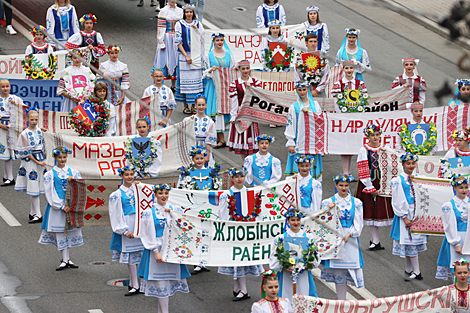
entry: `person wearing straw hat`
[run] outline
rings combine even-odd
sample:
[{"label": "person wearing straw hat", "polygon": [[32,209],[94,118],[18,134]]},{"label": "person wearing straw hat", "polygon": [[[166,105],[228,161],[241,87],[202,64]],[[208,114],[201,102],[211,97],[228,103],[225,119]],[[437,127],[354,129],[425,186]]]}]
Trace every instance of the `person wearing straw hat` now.
[{"label": "person wearing straw hat", "polygon": [[417,66],[419,62],[419,59],[411,58],[406,58],[401,60],[404,68],[404,72],[401,76],[396,77],[392,84],[392,89],[409,88],[410,92],[410,102],[407,107],[412,103],[418,102],[424,105],[425,101],[425,93],[427,86],[425,80],[420,76],[418,74]]}]

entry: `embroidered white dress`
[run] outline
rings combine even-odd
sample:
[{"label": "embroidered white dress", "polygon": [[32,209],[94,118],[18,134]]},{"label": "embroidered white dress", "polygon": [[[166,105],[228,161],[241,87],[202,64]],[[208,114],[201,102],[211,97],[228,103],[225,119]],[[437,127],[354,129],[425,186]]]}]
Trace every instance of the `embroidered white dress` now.
[{"label": "embroidered white dress", "polygon": [[[457,289],[455,284],[450,286],[449,287],[452,298],[452,313],[470,313],[470,308],[469,304],[470,300],[470,288],[467,288],[467,290],[461,290]],[[454,307],[455,304],[455,309]]]},{"label": "embroidered white dress", "polygon": [[[159,116],[159,120],[161,119],[165,119],[167,115],[169,109],[176,109],[177,105],[173,91],[168,87],[162,84],[162,87],[158,87],[151,85],[145,89],[142,98],[145,98],[154,95],[158,91],[159,104],[159,108],[152,108],[156,110],[159,109],[162,116]],[[167,122],[167,123],[164,127],[159,125],[158,125],[157,129],[162,129],[170,125],[171,125],[171,117]]]},{"label": "embroidered white dress", "polygon": [[[71,35],[81,32],[80,31],[78,20],[75,8],[73,5],[65,6],[60,6],[58,10],[55,4],[48,8],[46,15],[47,34],[49,38],[54,38],[64,45],[67,41]],[[51,45],[52,44],[56,45],[57,50],[64,50],[61,46],[57,45],[51,41]]]},{"label": "embroidered white dress", "polygon": [[322,183],[315,179],[309,174],[303,178],[300,174],[297,174],[292,176],[286,177],[286,180],[290,180],[297,179],[297,185],[300,190],[299,191],[301,203],[301,211],[305,213],[315,212],[321,209],[322,203]]},{"label": "embroidered white dress", "polygon": [[[28,45],[25,51],[25,55],[34,54],[35,50],[36,50],[36,54],[53,54],[53,52],[54,52],[52,47],[50,44],[46,43],[42,46],[39,46],[34,43],[30,43],[32,44]],[[46,65],[46,66],[48,65],[44,64],[42,65]]]},{"label": "embroidered white dress", "polygon": [[[282,174],[282,168],[280,160],[271,155],[269,152],[265,155],[261,155],[258,151],[256,154],[250,155],[245,158],[244,162],[244,166],[247,170],[247,173],[245,183],[250,186],[256,186],[261,184],[258,182],[261,181],[262,185],[266,185],[278,182],[281,178]],[[256,182],[254,178],[260,180]],[[255,158],[255,162],[253,161]]]},{"label": "embroidered white dress", "polygon": [[107,106],[107,107],[110,111],[110,115],[108,128],[106,133],[105,136],[105,137],[109,137],[117,135],[116,134],[117,129],[116,118],[116,113],[114,104],[113,104],[107,100],[105,102]]},{"label": "embroidered white dress", "polygon": [[[338,285],[348,284],[360,288],[364,288],[364,278],[362,269],[364,265],[362,253],[360,247],[359,238],[363,228],[363,207],[362,202],[358,199],[349,195],[345,198],[340,197],[336,192],[334,197],[338,214],[341,222],[344,234],[351,233],[351,236],[344,245],[345,251],[344,259],[338,260],[328,260],[322,261],[322,271],[321,278],[327,282],[332,282]],[[322,209],[326,208],[333,202],[332,197],[322,201]],[[352,202],[354,198],[354,208]]]},{"label": "embroidered white dress", "polygon": [[285,298],[278,297],[277,301],[272,301],[268,300],[265,298],[258,301],[253,304],[251,309],[251,313],[294,313],[294,311],[289,300]]},{"label": "embroidered white dress", "polygon": [[48,171],[44,176],[44,181],[45,195],[48,202],[48,208],[46,209],[41,227],[43,230],[38,242],[45,245],[50,244],[54,245],[60,250],[83,245],[83,238],[80,226],[79,228],[74,227],[68,230],[67,235],[65,232],[66,218],[66,214],[63,209],[67,202],[59,196],[57,190],[57,182],[54,180],[58,178],[58,179],[62,180],[60,187],[63,189],[61,194],[65,195],[67,186],[67,182],[70,172],[74,179],[81,179],[82,178],[79,171],[68,167],[61,168],[54,166],[52,170]]},{"label": "embroidered white dress", "polygon": [[43,180],[43,176],[47,170],[30,159],[31,155],[35,157],[37,161],[43,161],[46,159],[43,135],[42,131],[39,129],[32,130],[26,129],[20,134],[15,151],[17,158],[21,158],[21,163],[19,169],[15,186],[15,191],[26,191],[27,195],[34,196],[38,196],[45,193]]},{"label": "embroidered white dress", "polygon": [[[252,265],[250,266],[223,267],[219,267],[218,273],[226,275],[233,275],[234,280],[241,277],[245,277],[248,275],[258,276],[265,271],[262,265]],[[245,186],[241,189],[237,189],[234,185],[229,190],[224,192],[219,198],[219,220],[228,221],[232,220],[230,214],[228,203],[228,198],[237,192],[247,191],[247,189]],[[263,221],[263,216],[261,214],[256,217],[256,221]],[[245,217],[249,213],[243,210],[247,208],[242,207],[242,213]]]},{"label": "embroidered white dress", "polygon": [[[130,83],[128,65],[118,60],[115,63],[110,60],[100,63],[100,67],[99,69],[119,86],[117,89],[113,84],[108,83],[106,80],[101,80],[108,85],[108,101],[114,105],[117,105],[117,101],[122,97],[122,91],[130,89]],[[122,103],[123,104],[127,103],[129,100],[125,97]],[[103,77],[98,77],[99,79]]]},{"label": "embroidered white dress", "polygon": [[[62,73],[57,90],[57,95],[61,96],[63,93],[67,93],[76,98],[80,96],[84,96],[86,97],[90,96],[93,92],[95,81],[95,76],[88,67],[81,65],[80,67],[72,66],[65,68]],[[71,98],[64,98],[61,109],[62,112],[70,112],[74,107],[78,105],[78,102],[74,102]]]},{"label": "embroidered white dress", "polygon": [[[23,105],[23,100],[17,96],[13,95],[9,95],[8,97],[4,98],[0,96],[0,123],[4,125],[9,125],[10,121],[10,109],[14,104],[10,103],[10,101],[14,101],[15,103]],[[15,139],[10,139],[9,135],[9,131],[0,128],[0,160],[4,161],[13,160],[15,159],[14,151],[10,149],[12,143],[10,141]]]},{"label": "embroidered white dress", "polygon": [[[207,147],[208,144],[212,147],[217,146],[217,135],[215,127],[215,122],[211,118],[207,116],[201,117],[194,116],[194,117],[196,144],[202,146]],[[214,167],[215,161],[212,150],[209,157],[209,161],[206,165],[210,167]],[[183,121],[188,121],[192,117],[186,117]]]},{"label": "embroidered white dress", "polygon": [[302,24],[305,26],[307,34],[311,33],[315,33],[318,37],[318,41],[317,50],[322,51],[326,53],[330,50],[329,33],[328,28],[326,23],[317,23],[313,25],[309,23],[311,22],[307,21]]},{"label": "embroidered white dress", "polygon": [[264,3],[258,7],[256,16],[257,28],[268,28],[268,23],[273,20],[277,19],[281,22],[282,26],[286,26],[286,16],[285,11],[283,6],[277,3],[273,5],[268,5]]}]

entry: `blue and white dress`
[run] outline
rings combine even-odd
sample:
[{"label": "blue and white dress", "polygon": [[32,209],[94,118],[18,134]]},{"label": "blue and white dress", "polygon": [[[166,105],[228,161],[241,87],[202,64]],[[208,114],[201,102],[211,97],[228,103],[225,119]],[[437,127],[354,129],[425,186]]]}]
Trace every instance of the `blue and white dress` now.
[{"label": "blue and white dress", "polygon": [[297,179],[297,185],[300,190],[299,191],[301,203],[301,211],[305,213],[315,212],[322,208],[322,184],[311,176],[310,174],[303,178],[300,174],[296,174],[298,175],[288,177],[288,180]]},{"label": "blue and white dress", "polygon": [[[176,109],[177,106],[173,92],[170,88],[164,85],[161,87],[156,87],[155,85],[151,85],[145,89],[143,94],[143,98],[151,96],[155,94],[158,89],[159,107],[162,117],[159,116],[160,119],[165,119],[169,110]],[[165,126],[158,125],[156,129],[161,129],[165,128],[171,124],[171,117],[167,122]],[[156,109],[158,108],[153,108]]]},{"label": "blue and white dress", "polygon": [[61,168],[54,166],[52,170],[48,171],[44,176],[45,195],[48,202],[41,227],[43,230],[38,242],[45,245],[50,244],[56,246],[59,251],[64,249],[83,245],[83,239],[81,229],[76,227],[69,229],[66,235],[65,231],[66,219],[66,213],[62,210],[66,204],[65,198],[68,181],[68,177],[72,177],[75,179],[81,179],[80,171],[67,167]]},{"label": "blue and white dress", "polygon": [[[73,5],[59,6],[58,9],[55,4],[48,8],[46,15],[47,33],[50,38],[55,38],[64,45],[67,41],[69,37],[76,33],[79,33],[80,31],[78,20],[75,8]],[[57,50],[63,50],[62,46],[56,45]],[[56,44],[51,41],[51,44]]]},{"label": "blue and white dress", "polygon": [[336,65],[342,64],[342,61],[349,60],[357,61],[355,72],[356,74],[355,78],[364,81],[362,73],[363,74],[366,69],[370,71],[371,67],[370,62],[367,51],[360,46],[358,38],[356,41],[356,48],[353,50],[349,50],[347,42],[347,36],[346,36],[336,55]]},{"label": "blue and white dress", "polygon": [[46,159],[45,150],[45,146],[42,131],[38,128],[31,130],[27,128],[20,134],[15,151],[17,158],[21,158],[21,163],[19,169],[15,186],[15,191],[26,191],[27,195],[34,196],[38,196],[45,193],[43,180],[43,176],[47,171],[46,167],[43,167],[31,160],[30,156],[34,156],[37,161],[43,161]]},{"label": "blue and white dress", "polygon": [[[13,104],[10,103],[11,100],[18,104],[23,105],[23,100],[15,95],[9,95],[8,97],[4,98],[0,96],[0,123],[8,126],[10,123],[10,109]],[[10,149],[10,142],[9,131],[0,128],[0,160],[4,161],[13,160],[15,159],[14,151]]]},{"label": "blue and white dress", "polygon": [[393,240],[393,249],[392,253],[401,257],[413,257],[418,255],[418,252],[427,251],[427,236],[413,233],[410,233],[405,224],[403,218],[406,217],[411,221],[413,220],[415,208],[415,197],[413,194],[414,187],[409,182],[409,175],[403,172],[397,177],[393,178],[391,182],[392,190],[392,205],[394,213],[395,214],[391,228],[390,236]]},{"label": "blue and white dress", "polygon": [[261,181],[263,185],[266,185],[278,182],[282,175],[282,169],[280,160],[271,155],[269,152],[265,155],[261,155],[258,151],[257,153],[247,156],[244,161],[244,166],[247,170],[247,173],[245,183],[250,186],[256,186],[261,185],[253,178],[255,178]]},{"label": "blue and white dress", "polygon": [[330,48],[329,35],[328,28],[326,23],[317,23],[313,25],[309,23],[311,22],[307,21],[302,24],[305,26],[306,30],[306,34],[308,34],[313,33],[317,35],[318,39],[317,51],[322,51],[326,54],[328,52]]},{"label": "blue and white dress", "polygon": [[[196,140],[196,144],[205,147],[209,144],[212,148],[217,145],[217,135],[214,121],[210,117],[206,116],[201,118],[194,115],[195,133]],[[205,165],[209,167],[214,167],[215,161],[212,150],[209,157],[209,162]],[[186,117],[183,121],[187,121],[191,119],[191,117]]]},{"label": "blue and white dress", "polygon": [[[292,304],[293,290],[292,274],[287,271],[282,270],[279,262],[276,256],[274,256],[279,239],[283,237],[284,241],[288,237],[307,237],[309,240],[314,239],[314,235],[305,233],[302,229],[296,233],[292,232],[289,228],[283,234],[279,235],[275,238],[269,261],[269,268],[276,271],[279,279],[279,290],[278,297],[282,297],[288,299]],[[318,296],[314,280],[311,271],[305,271],[297,277],[296,288],[296,293],[313,297],[318,297]],[[319,263],[318,261],[314,261],[314,267],[318,267]]]},{"label": "blue and white dress", "polygon": [[440,252],[438,257],[437,264],[436,278],[445,280],[454,278],[454,262],[459,260],[461,258],[470,259],[470,255],[460,255],[455,252],[455,247],[459,246],[463,248],[465,241],[467,231],[469,200],[468,196],[463,200],[459,199],[456,195],[450,202],[446,202],[442,207],[442,215],[441,215],[445,233]]},{"label": "blue and white dress", "polygon": [[[265,271],[262,265],[252,265],[250,266],[237,266],[233,267],[227,266],[223,267],[219,267],[218,273],[225,275],[233,275],[234,280],[241,277],[245,277],[248,275],[261,276],[259,275]],[[232,219],[230,215],[228,204],[228,197],[233,196],[234,193],[239,192],[245,191],[248,189],[244,186],[242,189],[238,189],[233,185],[229,190],[225,191],[219,198],[219,220],[227,221],[231,221]],[[256,221],[263,221],[263,216],[264,215],[260,214],[256,217]],[[249,212],[243,212],[244,207],[241,213],[243,216],[247,216]]]},{"label": "blue and white dress", "polygon": [[258,7],[256,16],[257,28],[268,28],[268,23],[273,20],[279,20],[283,26],[287,25],[286,24],[286,16],[285,11],[282,5],[276,3],[272,5],[268,5],[264,3]]},{"label": "blue and white dress", "polygon": [[136,213],[135,206],[135,189],[134,184],[129,188],[122,185],[109,196],[109,211],[111,226],[113,233],[110,246],[110,249],[113,250],[112,255],[112,260],[131,265],[135,265],[140,263],[141,258],[144,247],[139,237],[131,239],[125,236],[126,232],[134,233]]},{"label": "blue and white dress", "polygon": [[146,296],[152,296],[160,298],[166,298],[171,296],[178,291],[189,294],[189,290],[186,278],[191,276],[186,265],[169,263],[156,263],[154,255],[154,251],[158,249],[160,253],[163,242],[163,237],[169,224],[171,217],[170,213],[163,211],[167,208],[174,209],[167,204],[164,208],[156,202],[150,210],[143,212],[141,220],[141,241],[145,248],[137,273],[142,279],[140,286],[140,291],[145,293]]},{"label": "blue and white dress", "polygon": [[363,270],[364,264],[362,252],[360,246],[359,237],[363,228],[363,207],[362,202],[358,199],[349,195],[345,198],[340,197],[337,193],[331,198],[323,200],[322,204],[322,208],[326,208],[330,203],[335,202],[342,227],[345,235],[351,232],[351,236],[344,246],[345,250],[344,259],[338,260],[335,259],[322,261],[323,268],[322,269],[321,278],[327,282],[332,282],[338,285],[348,284],[360,288],[364,288],[364,283]]}]

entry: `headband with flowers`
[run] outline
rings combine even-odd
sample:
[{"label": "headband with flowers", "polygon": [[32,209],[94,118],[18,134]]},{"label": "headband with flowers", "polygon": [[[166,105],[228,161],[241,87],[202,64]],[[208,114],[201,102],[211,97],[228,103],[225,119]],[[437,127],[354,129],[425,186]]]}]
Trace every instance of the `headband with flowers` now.
[{"label": "headband with flowers", "polygon": [[468,268],[470,265],[469,261],[463,258],[459,258],[461,259],[455,261],[453,265],[455,266],[453,267],[457,266],[466,265]]},{"label": "headband with flowers", "polygon": [[408,152],[406,153],[400,157],[401,162],[404,163],[409,160],[417,162],[419,158],[418,155],[414,155]]},{"label": "headband with flowers", "polygon": [[381,135],[382,131],[380,128],[380,126],[373,124],[370,125],[364,128],[363,132],[366,137],[367,137],[375,132],[379,132]]},{"label": "headband with flowers", "polygon": [[271,136],[266,134],[264,134],[257,136],[255,139],[256,142],[259,142],[261,140],[267,140],[271,143],[274,142],[274,137]]},{"label": "headband with flowers", "polygon": [[455,84],[459,86],[461,86],[466,85],[466,86],[470,85],[470,79],[457,79]]},{"label": "headband with flowers", "polygon": [[95,26],[97,24],[97,20],[96,16],[90,13],[91,14],[86,14],[81,17],[80,20],[79,20],[82,25],[86,22],[84,21],[91,20]]},{"label": "headband with flowers", "polygon": [[466,141],[470,140],[469,139],[469,134],[464,130],[454,130],[454,133],[453,131],[452,136],[454,140],[458,138],[462,139]]},{"label": "headband with flowers", "polygon": [[197,94],[195,97],[195,102],[198,100],[196,99],[203,98],[206,100],[206,104],[207,103],[207,99],[205,95],[203,94]]},{"label": "headband with flowers", "polygon": [[192,146],[190,151],[189,149],[189,154],[192,158],[193,157],[198,154],[203,154],[201,155],[207,156],[207,151],[205,147],[198,145],[196,146]]},{"label": "headband with flowers", "polygon": [[57,149],[57,148],[52,150],[52,156],[54,157],[58,156],[62,154],[70,154],[73,152],[65,146],[61,149]]},{"label": "headband with flowers", "polygon": [[308,12],[314,11],[318,13],[319,12],[319,8],[315,6],[312,5],[312,6],[307,7],[306,10]]},{"label": "headband with flowers", "polygon": [[280,20],[276,19],[275,19],[273,20],[272,20],[267,24],[268,28],[276,26],[282,26],[282,24]]},{"label": "headband with flowers", "polygon": [[212,39],[219,38],[223,38],[226,36],[222,33],[213,33],[211,36]]},{"label": "headband with flowers", "polygon": [[86,53],[85,50],[75,49],[71,50],[71,52],[75,54],[76,54],[81,57],[83,58],[83,56],[84,58]]},{"label": "headband with flowers", "polygon": [[142,119],[146,120],[146,123],[147,121],[149,127],[151,126],[151,122],[147,116],[145,116],[143,117],[139,118],[136,120],[136,124],[139,120],[144,120]]},{"label": "headband with flowers", "polygon": [[232,177],[236,175],[246,176],[247,174],[247,170],[244,166],[242,169],[238,170],[235,168],[230,168],[227,170],[228,174]]},{"label": "headband with flowers", "polygon": [[300,155],[295,158],[295,163],[310,163],[314,162],[314,157],[310,155]]},{"label": "headband with flowers", "polygon": [[164,74],[164,69],[162,68],[153,67],[151,71],[151,75],[152,74],[156,71],[154,70],[161,70]]},{"label": "headband with flowers", "polygon": [[[461,174],[455,175],[455,173],[452,177],[451,185],[454,187],[456,187],[464,184],[468,184],[468,183],[467,179],[460,175]],[[455,180],[460,177],[464,178],[460,180]]]},{"label": "headband with flowers", "polygon": [[276,271],[268,269],[266,269],[260,276],[264,279],[266,277],[272,277],[277,275]]},{"label": "headband with flowers", "polygon": [[166,190],[170,191],[173,188],[168,184],[157,184],[152,187],[153,192],[156,193],[157,191],[161,191]]},{"label": "headband with flowers", "polygon": [[340,182],[345,182],[349,183],[354,180],[354,177],[352,175],[348,175],[343,173],[338,175],[337,175],[333,177],[333,180],[335,183],[336,184]]},{"label": "headband with flowers", "polygon": [[300,80],[295,82],[295,86],[296,88],[300,88],[309,87],[310,85],[308,81]]},{"label": "headband with flowers", "polygon": [[37,25],[36,27],[32,28],[31,33],[34,39],[36,33],[42,33],[44,34],[44,38],[48,37],[47,36],[47,29],[41,25]]},{"label": "headband with flowers", "polygon": [[303,212],[296,209],[297,208],[291,207],[284,215],[284,216],[286,219],[294,217],[300,218],[304,218],[305,216]]},{"label": "headband with flowers", "polygon": [[119,176],[123,177],[121,176],[123,175],[125,171],[134,171],[135,173],[135,168],[136,167],[127,165],[123,167],[118,169],[117,172],[118,170]]},{"label": "headband with flowers", "polygon": [[190,9],[194,11],[195,10],[195,6],[191,4],[187,4],[182,7],[183,11],[187,10],[185,9]]},{"label": "headband with flowers", "polygon": [[360,30],[358,29],[354,30],[350,30],[348,27],[347,29],[345,29],[346,34],[349,35],[354,35],[358,36],[360,34]]},{"label": "headband with flowers", "polygon": [[109,46],[107,49],[107,51],[108,53],[113,52],[118,52],[122,51],[122,48],[117,46]]}]

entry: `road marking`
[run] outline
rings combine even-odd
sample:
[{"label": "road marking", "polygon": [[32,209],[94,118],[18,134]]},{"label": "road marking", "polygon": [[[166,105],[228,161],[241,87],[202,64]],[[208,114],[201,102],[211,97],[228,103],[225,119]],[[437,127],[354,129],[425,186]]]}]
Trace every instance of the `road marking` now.
[{"label": "road marking", "polygon": [[29,40],[32,42],[33,42],[33,39],[30,32],[22,25],[17,21],[14,18],[12,21],[12,25],[14,28],[16,30]]},{"label": "road marking", "polygon": [[100,309],[92,309],[87,311],[90,313],[102,313],[104,312]]},{"label": "road marking", "polygon": [[2,203],[0,203],[0,215],[5,221],[8,225],[12,227],[17,226],[22,226],[16,218],[4,207]]},{"label": "road marking", "polygon": [[207,29],[218,29],[220,28],[216,26],[210,22],[206,19],[203,21],[203,25],[204,23],[207,27]]},{"label": "road marking", "polygon": [[[321,279],[320,280],[321,274],[321,270],[318,268],[314,269],[313,268],[312,273],[319,279],[317,280],[321,282],[325,285],[331,290],[335,293],[336,293],[336,288],[334,283],[327,282]],[[347,293],[347,300],[357,300],[355,297],[348,292]]]}]

